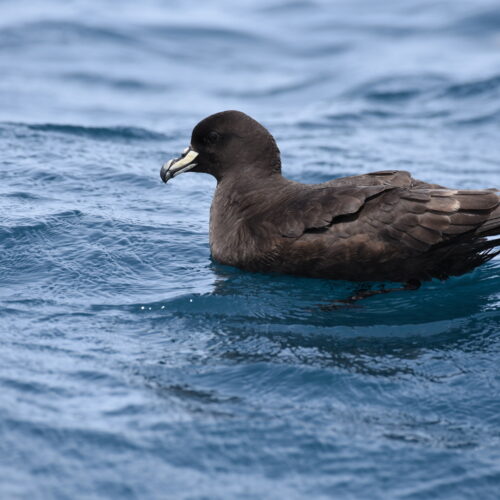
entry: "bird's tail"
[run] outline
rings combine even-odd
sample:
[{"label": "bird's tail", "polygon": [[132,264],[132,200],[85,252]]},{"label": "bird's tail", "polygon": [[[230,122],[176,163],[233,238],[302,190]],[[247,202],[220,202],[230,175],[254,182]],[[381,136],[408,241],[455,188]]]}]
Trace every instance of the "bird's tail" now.
[{"label": "bird's tail", "polygon": [[[490,215],[488,219],[478,228],[476,232],[482,236],[495,236],[500,234],[500,204],[496,208]],[[500,202],[500,197],[498,201]]]},{"label": "bird's tail", "polygon": [[439,263],[433,271],[433,276],[443,279],[453,276],[457,276],[463,274],[488,261],[500,254],[500,219],[500,197],[499,200],[499,205],[494,208],[485,221],[474,230],[467,231],[452,240],[446,243],[437,249],[439,256],[435,261]]}]

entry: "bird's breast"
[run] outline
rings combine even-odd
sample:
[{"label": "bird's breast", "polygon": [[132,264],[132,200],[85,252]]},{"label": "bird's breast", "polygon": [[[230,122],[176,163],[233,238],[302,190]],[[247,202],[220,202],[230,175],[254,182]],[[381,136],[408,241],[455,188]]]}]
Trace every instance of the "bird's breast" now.
[{"label": "bird's breast", "polygon": [[259,217],[251,217],[236,205],[228,205],[218,204],[214,202],[211,207],[210,218],[210,234],[209,238],[212,257],[223,264],[249,269],[260,267],[258,263],[262,261],[268,253],[273,244],[273,238],[266,234],[265,227]]}]

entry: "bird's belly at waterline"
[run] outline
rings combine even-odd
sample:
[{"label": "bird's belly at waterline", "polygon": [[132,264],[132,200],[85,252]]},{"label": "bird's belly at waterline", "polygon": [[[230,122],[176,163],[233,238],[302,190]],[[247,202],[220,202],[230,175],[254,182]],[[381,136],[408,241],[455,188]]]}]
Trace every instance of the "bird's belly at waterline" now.
[{"label": "bird's belly at waterline", "polygon": [[402,258],[397,255],[397,249],[391,249],[382,243],[372,242],[368,245],[369,236],[361,235],[349,242],[342,240],[320,238],[316,235],[305,235],[297,241],[291,242],[284,239],[279,246],[277,245],[266,252],[249,254],[248,247],[255,248],[256,244],[242,245],[240,250],[229,244],[225,249],[212,244],[212,258],[219,263],[236,267],[249,272],[276,273],[323,279],[355,281],[395,281],[406,282],[412,280],[428,280],[433,278],[422,266],[422,259]]}]

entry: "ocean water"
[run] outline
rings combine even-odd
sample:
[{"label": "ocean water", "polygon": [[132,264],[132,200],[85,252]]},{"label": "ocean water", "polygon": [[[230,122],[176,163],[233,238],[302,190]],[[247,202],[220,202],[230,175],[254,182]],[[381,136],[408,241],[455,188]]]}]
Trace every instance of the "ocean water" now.
[{"label": "ocean water", "polygon": [[0,10],[0,499],[301,499],[498,499],[500,493],[500,264],[498,258],[460,279],[425,284],[420,290],[373,297],[357,307],[324,311],[320,306],[350,295],[356,286],[350,283],[246,273],[211,261],[208,244],[208,213],[215,181],[207,176],[186,173],[163,186],[158,175],[161,164],[187,147],[193,126],[209,113],[238,108],[262,122],[277,137],[286,176],[309,183],[382,169],[407,169],[421,179],[459,188],[500,187],[500,4],[487,0],[389,0],[384,2],[301,0],[184,1],[2,0]]}]

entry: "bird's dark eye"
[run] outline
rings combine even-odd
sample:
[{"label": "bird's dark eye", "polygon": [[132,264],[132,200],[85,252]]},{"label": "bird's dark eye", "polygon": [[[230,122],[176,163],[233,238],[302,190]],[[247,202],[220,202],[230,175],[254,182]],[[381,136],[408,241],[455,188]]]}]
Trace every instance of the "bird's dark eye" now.
[{"label": "bird's dark eye", "polygon": [[214,144],[217,143],[220,137],[219,133],[218,133],[215,131],[210,131],[206,137],[206,142],[210,144]]}]

